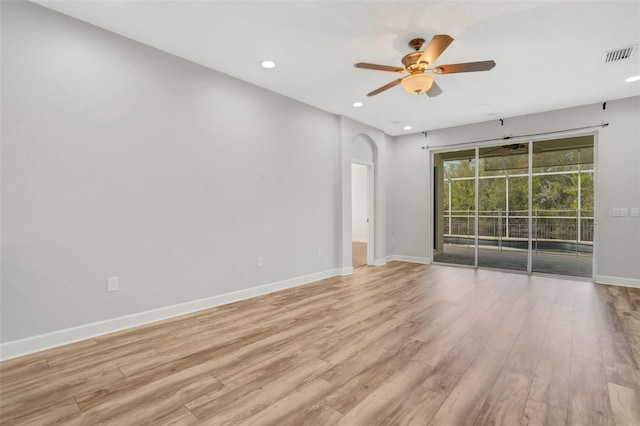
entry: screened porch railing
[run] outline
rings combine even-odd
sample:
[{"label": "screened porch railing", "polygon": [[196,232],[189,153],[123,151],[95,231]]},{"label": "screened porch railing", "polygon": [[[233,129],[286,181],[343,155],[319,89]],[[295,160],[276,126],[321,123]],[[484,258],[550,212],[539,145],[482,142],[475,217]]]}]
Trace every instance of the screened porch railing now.
[{"label": "screened porch railing", "polygon": [[[581,210],[550,210],[534,209],[532,217],[532,239],[572,241],[589,244],[593,242],[594,227],[593,211]],[[478,236],[499,239],[528,239],[528,211],[516,210],[507,211],[503,210],[478,211]],[[444,210],[444,226],[446,236],[463,236],[468,237],[475,236],[475,210]]]}]

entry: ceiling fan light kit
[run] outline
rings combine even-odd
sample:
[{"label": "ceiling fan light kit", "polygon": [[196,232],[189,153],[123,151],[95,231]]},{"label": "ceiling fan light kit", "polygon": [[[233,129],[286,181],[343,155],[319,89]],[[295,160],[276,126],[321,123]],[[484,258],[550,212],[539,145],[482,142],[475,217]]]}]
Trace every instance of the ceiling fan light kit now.
[{"label": "ceiling fan light kit", "polygon": [[433,76],[423,73],[416,73],[408,76],[402,79],[401,83],[403,87],[408,93],[421,94],[426,93],[432,87],[434,80]]},{"label": "ceiling fan light kit", "polygon": [[355,67],[359,68],[401,73],[408,72],[408,76],[393,81],[367,94],[367,96],[373,96],[399,84],[410,94],[421,94],[425,93],[430,97],[436,97],[443,92],[435,82],[432,74],[444,74],[468,72],[485,71],[491,70],[495,65],[493,60],[485,61],[452,64],[429,68],[453,41],[451,37],[445,34],[441,34],[433,37],[424,50],[420,52],[420,48],[424,45],[425,40],[421,38],[412,39],[408,44],[414,51],[402,57],[403,68],[367,63],[355,63]]}]

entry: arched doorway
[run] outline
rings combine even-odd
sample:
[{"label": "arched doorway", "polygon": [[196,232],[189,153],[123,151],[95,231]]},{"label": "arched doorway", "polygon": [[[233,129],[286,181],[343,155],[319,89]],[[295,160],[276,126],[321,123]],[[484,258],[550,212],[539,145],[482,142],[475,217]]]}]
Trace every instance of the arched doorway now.
[{"label": "arched doorway", "polygon": [[356,267],[375,264],[375,181],[374,150],[369,141],[363,137],[357,137],[352,141],[351,158],[351,204],[352,222],[351,231],[352,253],[352,267]]},{"label": "arched doorway", "polygon": [[[372,229],[371,264],[377,266],[386,264],[385,233],[385,223],[386,219],[385,210],[384,176],[385,166],[385,148],[386,138],[384,132],[344,117],[340,117],[340,168],[341,192],[340,245],[340,255],[339,266],[341,275],[347,275],[353,272],[352,259],[352,165],[354,159],[367,159],[371,165],[370,183],[372,196],[370,200],[372,214],[370,220]],[[368,153],[366,157],[361,156],[364,152]]]}]

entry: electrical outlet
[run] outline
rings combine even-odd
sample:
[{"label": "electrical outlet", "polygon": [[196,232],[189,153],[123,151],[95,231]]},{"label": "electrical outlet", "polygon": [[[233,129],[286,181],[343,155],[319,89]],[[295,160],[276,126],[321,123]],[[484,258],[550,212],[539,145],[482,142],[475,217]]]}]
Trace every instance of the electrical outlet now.
[{"label": "electrical outlet", "polygon": [[115,292],[119,290],[119,286],[118,277],[109,277],[107,280],[107,292]]},{"label": "electrical outlet", "polygon": [[258,268],[262,267],[263,265],[263,258],[261,257],[257,257],[257,259],[256,264]]},{"label": "electrical outlet", "polygon": [[321,248],[318,248],[317,251],[317,255],[318,257],[322,257],[323,256],[323,252]]}]

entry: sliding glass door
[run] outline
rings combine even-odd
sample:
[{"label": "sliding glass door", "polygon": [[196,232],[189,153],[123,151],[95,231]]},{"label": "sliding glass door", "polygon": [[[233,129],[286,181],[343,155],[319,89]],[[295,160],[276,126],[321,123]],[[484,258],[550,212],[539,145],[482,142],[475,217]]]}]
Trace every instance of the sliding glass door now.
[{"label": "sliding glass door", "polygon": [[434,154],[434,262],[586,277],[592,277],[594,189],[594,152],[593,135],[563,139],[518,143],[438,153]]},{"label": "sliding glass door", "polygon": [[528,271],[528,230],[529,226],[528,207],[528,154],[527,145],[518,144],[513,147],[493,147],[479,149],[478,203],[479,207],[478,222],[478,266],[494,268]]},{"label": "sliding glass door", "polygon": [[593,177],[594,173],[592,137],[537,142],[533,142],[533,206],[532,217],[534,225],[532,239],[533,250],[531,271],[538,272],[588,277],[592,276],[594,192]]},{"label": "sliding glass door", "polygon": [[437,262],[475,266],[475,176],[476,160],[475,149],[471,149],[440,154],[435,154],[436,198],[437,211],[435,225],[439,230],[435,242],[434,260]]}]

